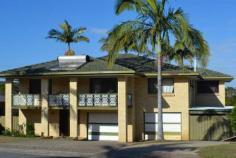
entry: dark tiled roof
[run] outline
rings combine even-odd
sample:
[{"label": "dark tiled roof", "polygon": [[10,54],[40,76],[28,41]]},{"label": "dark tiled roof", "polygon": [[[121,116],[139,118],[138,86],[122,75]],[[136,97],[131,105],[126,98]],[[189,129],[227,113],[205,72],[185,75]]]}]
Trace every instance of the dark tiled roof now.
[{"label": "dark tiled roof", "polygon": [[[15,69],[0,72],[0,76],[21,76],[42,75],[65,74],[72,74],[91,73],[89,74],[96,73],[129,73],[144,74],[151,73],[156,74],[157,70],[157,65],[154,59],[143,56],[138,56],[130,54],[123,54],[118,57],[112,67],[108,67],[106,60],[107,57],[93,58],[90,57],[91,60],[74,70],[60,70],[58,61],[56,60],[48,62],[32,65],[27,66]],[[186,67],[182,68],[178,66],[170,64],[163,64],[162,69],[163,73],[166,73],[171,75],[180,74],[199,74],[203,78],[226,78],[230,80],[232,77],[228,75],[218,72],[206,69],[198,69],[198,73],[194,72],[192,68]]]}]

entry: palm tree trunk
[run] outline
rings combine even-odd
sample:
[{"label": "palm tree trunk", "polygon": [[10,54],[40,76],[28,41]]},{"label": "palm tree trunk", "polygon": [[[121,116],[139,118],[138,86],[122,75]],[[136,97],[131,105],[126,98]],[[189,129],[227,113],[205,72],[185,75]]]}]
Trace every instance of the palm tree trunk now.
[{"label": "palm tree trunk", "polygon": [[66,43],[68,44],[68,51],[70,51],[71,50],[70,43]]},{"label": "palm tree trunk", "polygon": [[162,72],[161,67],[162,67],[161,50],[161,46],[160,42],[161,42],[160,38],[158,38],[157,51],[158,55],[157,56],[157,69],[158,73],[157,78],[157,91],[158,89],[157,95],[158,111],[158,134],[157,139],[158,141],[162,141],[164,140],[163,131],[163,114],[162,110],[163,106],[162,105]]},{"label": "palm tree trunk", "polygon": [[181,56],[181,66],[182,70],[184,66],[184,58],[182,54]]}]

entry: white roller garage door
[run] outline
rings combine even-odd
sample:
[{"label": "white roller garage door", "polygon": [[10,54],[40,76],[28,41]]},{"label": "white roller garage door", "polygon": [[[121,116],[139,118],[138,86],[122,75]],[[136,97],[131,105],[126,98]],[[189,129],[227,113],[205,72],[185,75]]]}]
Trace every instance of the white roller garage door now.
[{"label": "white roller garage door", "polygon": [[[163,113],[163,126],[164,136],[166,140],[181,140],[181,113]],[[158,128],[158,114],[156,113],[145,113],[144,116],[144,126],[145,124],[144,130],[145,136],[145,140],[153,140],[157,138]]]},{"label": "white roller garage door", "polygon": [[118,141],[118,117],[117,113],[89,113],[88,118],[88,140],[107,140]]}]

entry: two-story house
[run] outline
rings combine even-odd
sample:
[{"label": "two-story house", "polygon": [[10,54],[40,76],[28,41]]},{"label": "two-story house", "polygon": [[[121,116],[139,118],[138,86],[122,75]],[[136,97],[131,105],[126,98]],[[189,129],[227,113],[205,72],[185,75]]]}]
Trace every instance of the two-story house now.
[{"label": "two-story house", "polygon": [[[19,113],[19,118],[18,123],[24,127],[23,132],[26,132],[26,123],[33,124],[36,135],[49,136],[57,137],[62,136],[91,140],[116,140],[122,142],[132,142],[136,140],[146,140],[155,139],[157,132],[157,99],[156,95],[157,91],[156,87],[157,67],[155,60],[146,57],[131,55],[122,55],[116,59],[115,63],[112,67],[108,67],[106,61],[106,57],[94,58],[83,55],[77,56],[64,56],[60,57],[56,60],[0,72],[0,76],[6,79],[5,88],[5,128],[12,131],[12,109],[17,109]],[[169,64],[163,64],[163,102],[164,106],[163,111],[163,118],[164,136],[166,140],[215,139],[221,139],[229,134],[225,112],[229,111],[230,107],[225,107],[225,82],[232,81],[232,77],[222,73],[200,68],[195,72],[190,68],[181,68],[177,66]],[[15,81],[19,86],[18,92],[13,92],[12,88]],[[206,125],[206,123],[208,128],[204,129]],[[212,136],[215,131],[216,135]]]}]

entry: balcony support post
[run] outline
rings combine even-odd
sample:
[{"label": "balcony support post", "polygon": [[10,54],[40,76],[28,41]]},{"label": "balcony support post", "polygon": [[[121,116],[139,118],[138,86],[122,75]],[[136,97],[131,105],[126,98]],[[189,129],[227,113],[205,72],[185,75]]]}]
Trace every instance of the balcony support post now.
[{"label": "balcony support post", "polygon": [[41,122],[42,136],[47,137],[49,136],[49,112],[48,108],[49,110],[48,99],[48,79],[42,79],[41,82],[41,95],[42,99],[41,106],[42,106],[41,111]]},{"label": "balcony support post", "polygon": [[77,78],[70,78],[69,84],[69,88],[70,94],[69,92],[70,102],[70,137],[75,138],[79,137],[78,136],[78,109],[77,94],[78,94],[77,91]]},{"label": "balcony support post", "polygon": [[6,79],[5,86],[5,130],[13,131],[12,130],[12,88],[13,80],[11,79]]},{"label": "balcony support post", "polygon": [[118,80],[118,121],[119,135],[118,133],[119,138],[119,142],[127,142],[127,78],[125,77],[119,77]]}]

